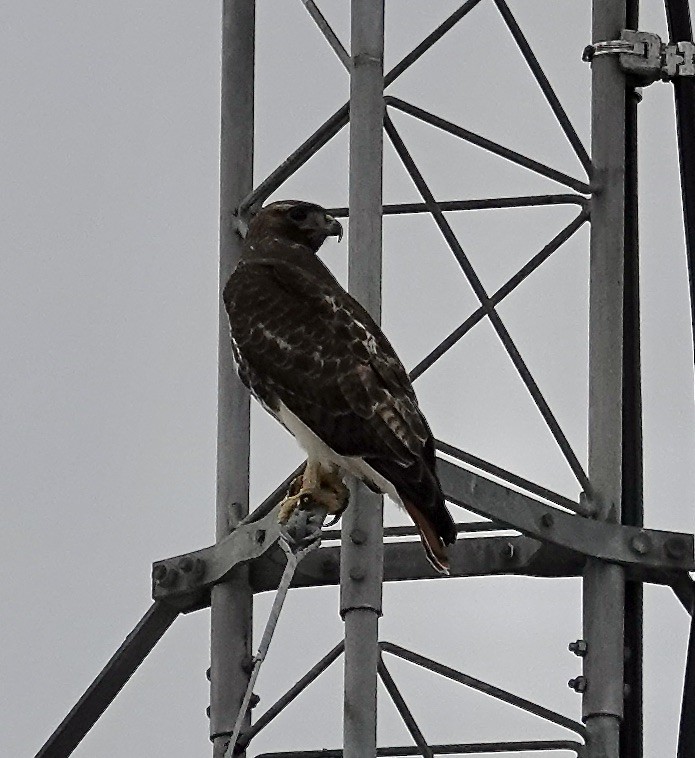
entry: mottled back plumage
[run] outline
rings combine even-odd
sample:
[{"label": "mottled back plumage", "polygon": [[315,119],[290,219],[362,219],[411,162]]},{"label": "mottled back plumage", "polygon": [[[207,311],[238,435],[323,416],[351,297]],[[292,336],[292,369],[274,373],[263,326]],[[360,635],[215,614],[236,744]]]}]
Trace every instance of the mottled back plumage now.
[{"label": "mottled back plumage", "polygon": [[231,326],[233,352],[242,381],[271,414],[279,415],[283,405],[340,457],[362,460],[391,485],[421,531],[434,532],[424,542],[433,563],[447,564],[443,546],[456,540],[455,526],[446,508],[436,472],[433,439],[405,369],[384,334],[367,312],[344,290],[315,254],[327,235],[343,233],[339,223],[318,206],[298,201],[285,201],[267,206],[251,221],[240,261],[224,289],[224,300]]}]

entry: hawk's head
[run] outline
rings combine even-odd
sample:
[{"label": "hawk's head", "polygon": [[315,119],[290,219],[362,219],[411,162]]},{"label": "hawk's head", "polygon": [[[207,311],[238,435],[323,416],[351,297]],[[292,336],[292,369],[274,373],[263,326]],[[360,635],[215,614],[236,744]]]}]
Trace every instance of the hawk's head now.
[{"label": "hawk's head", "polygon": [[267,234],[276,234],[281,237],[306,246],[316,252],[328,236],[337,236],[340,242],[343,232],[342,224],[320,206],[309,202],[294,200],[275,201],[262,208],[250,221],[247,240]]}]

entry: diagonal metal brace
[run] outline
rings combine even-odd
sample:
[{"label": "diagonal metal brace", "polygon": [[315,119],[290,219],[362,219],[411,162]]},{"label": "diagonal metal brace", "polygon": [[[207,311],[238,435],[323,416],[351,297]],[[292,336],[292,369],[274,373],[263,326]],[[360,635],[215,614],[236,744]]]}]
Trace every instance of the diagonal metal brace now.
[{"label": "diagonal metal brace", "polygon": [[692,534],[654,530],[596,521],[571,514],[538,501],[444,460],[438,460],[438,470],[446,498],[452,502],[498,523],[504,524],[529,536],[590,556],[625,565],[636,565],[667,570],[682,570],[691,571],[695,569],[695,542]]}]

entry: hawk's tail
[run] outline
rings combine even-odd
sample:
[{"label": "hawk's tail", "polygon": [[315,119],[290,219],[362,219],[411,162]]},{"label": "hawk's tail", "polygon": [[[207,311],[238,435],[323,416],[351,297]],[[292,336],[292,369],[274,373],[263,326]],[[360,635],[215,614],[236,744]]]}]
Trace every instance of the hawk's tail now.
[{"label": "hawk's tail", "polygon": [[[428,515],[406,499],[403,499],[403,505],[415,524],[420,534],[421,540],[428,560],[438,573],[449,575],[449,563],[444,540],[440,534],[436,524],[428,518]],[[453,542],[455,535],[455,530],[453,539],[447,539],[447,542]]]}]

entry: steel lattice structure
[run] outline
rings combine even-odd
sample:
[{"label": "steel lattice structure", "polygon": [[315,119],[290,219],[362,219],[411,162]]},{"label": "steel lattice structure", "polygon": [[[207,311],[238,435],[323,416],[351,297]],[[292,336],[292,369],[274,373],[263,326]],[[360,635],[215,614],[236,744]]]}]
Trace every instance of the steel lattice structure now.
[{"label": "steel lattice structure", "polygon": [[[349,123],[350,127],[350,207],[331,209],[336,216],[350,216],[349,288],[378,320],[381,312],[381,222],[384,214],[430,214],[475,294],[480,305],[410,372],[419,377],[480,321],[488,319],[583,492],[577,502],[440,440],[437,449],[463,466],[442,457],[439,470],[447,499],[485,518],[459,525],[460,532],[485,533],[455,544],[451,557],[452,577],[507,575],[583,578],[584,635],[573,647],[583,660],[584,673],[572,683],[582,694],[582,724],[521,697],[394,644],[377,640],[383,581],[426,578],[432,575],[414,542],[388,540],[416,533],[410,527],[383,528],[379,498],[356,485],[341,531],[324,531],[324,546],[304,558],[293,586],[340,585],[345,637],[252,724],[248,710],[237,746],[239,752],[334,661],[345,656],[344,748],[265,754],[264,758],[314,758],[465,754],[565,750],[589,758],[640,758],[642,754],[642,583],[669,585],[692,617],[695,608],[693,535],[643,529],[635,86],[645,83],[617,59],[627,48],[602,49],[603,43],[618,44],[623,29],[638,29],[637,0],[593,0],[592,122],[590,158],[505,0],[468,0],[386,74],[383,69],[384,0],[352,0],[352,49],[349,54],[312,0],[302,2],[351,77],[350,99],[258,186],[252,187],[255,0],[224,0],[221,181],[221,283],[225,282],[237,259],[244,216],[276,190]],[[153,605],[38,755],[52,758],[69,755],[179,614],[211,606],[211,737],[216,758],[232,754],[228,744],[246,690],[252,657],[251,613],[254,593],[279,587],[277,507],[295,471],[254,511],[249,510],[249,399],[233,370],[226,315],[220,310],[217,543],[205,549],[156,562],[153,567]],[[577,179],[389,94],[387,88],[482,1],[496,6],[587,176]],[[581,228],[591,222],[589,341],[589,464],[585,471],[496,309],[505,298]],[[392,655],[571,730],[572,740],[428,745],[386,664]],[[391,118],[395,110],[567,187],[570,193],[438,202]],[[577,216],[495,292],[487,292],[444,212],[559,204],[577,205]],[[674,79],[686,237],[692,296],[695,247],[695,136],[689,128],[695,116],[695,80],[684,75]],[[422,198],[420,203],[383,204],[382,161],[385,133]],[[380,678],[412,737],[413,746],[376,747],[376,686]],[[695,629],[692,625],[685,673],[678,758],[695,757]],[[665,0],[671,38],[680,42],[693,40],[687,0]],[[515,537],[493,532],[513,529]],[[624,702],[624,685],[633,695]]]}]

